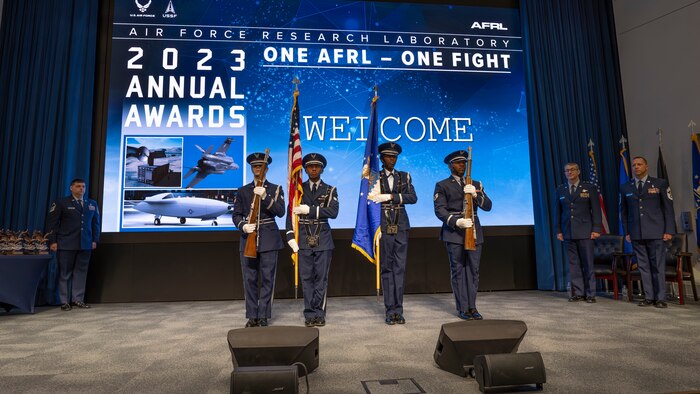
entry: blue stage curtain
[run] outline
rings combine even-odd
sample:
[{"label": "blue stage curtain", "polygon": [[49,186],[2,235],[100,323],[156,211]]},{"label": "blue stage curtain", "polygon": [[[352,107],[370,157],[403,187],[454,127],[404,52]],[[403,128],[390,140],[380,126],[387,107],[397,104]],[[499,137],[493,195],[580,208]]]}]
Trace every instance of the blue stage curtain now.
[{"label": "blue stage curtain", "polygon": [[52,200],[59,196],[68,194],[70,180],[77,177],[89,179],[95,61],[99,0],[23,0],[19,1],[5,1],[0,28],[0,140],[0,155],[2,162],[0,170],[0,228],[40,230],[44,228],[47,210]]},{"label": "blue stage curtain", "polygon": [[568,266],[562,245],[556,238],[555,208],[557,203],[555,186],[566,181],[562,167],[568,162],[580,163],[582,179],[588,179],[588,166],[587,145],[590,138],[594,141],[600,182],[611,231],[615,233],[618,226],[618,167],[617,163],[618,141],[626,130],[613,15],[611,2],[603,0],[562,0],[550,1],[520,0],[520,6],[525,46],[526,78],[532,179],[533,183],[536,252],[538,288],[544,290],[565,290],[568,279]]}]

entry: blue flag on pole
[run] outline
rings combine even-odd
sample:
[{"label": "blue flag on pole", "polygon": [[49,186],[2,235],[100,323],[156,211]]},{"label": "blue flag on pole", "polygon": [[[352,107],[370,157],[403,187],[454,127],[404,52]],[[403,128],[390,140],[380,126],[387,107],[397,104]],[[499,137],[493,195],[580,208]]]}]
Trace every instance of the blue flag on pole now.
[{"label": "blue flag on pole", "polygon": [[364,255],[371,263],[378,264],[378,244],[380,228],[380,204],[372,201],[367,197],[379,180],[378,137],[378,130],[377,107],[378,95],[372,99],[371,108],[370,129],[367,138],[366,146],[363,160],[362,173],[357,212],[356,224],[352,241],[352,247]]},{"label": "blue flag on pole", "polygon": [[696,225],[695,230],[697,247],[700,249],[700,218],[698,215],[698,211],[700,208],[700,138],[698,133],[693,133],[691,138],[692,140],[692,149],[693,183],[693,187],[695,214],[695,223]]},{"label": "blue flag on pole", "polygon": [[[629,153],[626,146],[627,139],[623,135],[620,140],[620,150],[619,154],[620,156],[619,179],[620,184],[624,184],[630,181],[631,177],[631,170],[629,157]],[[619,234],[624,235],[624,231],[622,223],[623,218],[622,217],[618,207],[619,224]],[[631,243],[630,243],[625,240],[624,249],[626,253],[631,253],[632,249]],[[619,200],[619,207],[621,203]],[[622,198],[621,194],[619,198]]]}]

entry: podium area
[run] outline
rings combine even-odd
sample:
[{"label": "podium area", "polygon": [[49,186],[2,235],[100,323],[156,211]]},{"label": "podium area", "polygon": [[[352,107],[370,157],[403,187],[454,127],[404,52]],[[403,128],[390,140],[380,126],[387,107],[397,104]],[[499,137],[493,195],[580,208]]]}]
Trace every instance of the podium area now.
[{"label": "podium area", "polygon": [[[147,234],[141,233],[103,234],[99,248],[94,251],[87,281],[86,302],[133,302],[243,299],[239,246],[240,232],[210,232],[206,233],[173,233]],[[537,289],[534,236],[533,226],[484,226],[485,240],[480,267],[480,291]],[[440,227],[411,228],[406,269],[406,294],[451,292],[449,263],[444,243],[439,240]],[[332,230],[335,244],[329,275],[328,293],[329,297],[375,295],[375,267],[357,251],[351,248],[353,229]],[[275,299],[294,298],[294,274],[290,249],[286,247],[279,252],[275,294]],[[297,294],[301,298],[301,287]]]}]

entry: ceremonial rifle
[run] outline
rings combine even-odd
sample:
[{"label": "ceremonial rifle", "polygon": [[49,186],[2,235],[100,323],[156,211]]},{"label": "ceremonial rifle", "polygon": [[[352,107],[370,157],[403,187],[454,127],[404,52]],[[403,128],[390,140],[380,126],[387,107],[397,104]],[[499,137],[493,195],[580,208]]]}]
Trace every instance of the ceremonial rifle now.
[{"label": "ceremonial rifle", "polygon": [[[476,250],[476,243],[477,235],[475,227],[475,220],[473,204],[473,196],[469,193],[464,193],[464,219],[472,219],[472,226],[465,229],[464,248],[466,250]],[[472,183],[471,173],[472,161],[471,146],[468,149],[468,155],[465,174],[464,184],[467,185]]]},{"label": "ceremonial rifle", "polygon": [[[244,256],[250,258],[257,258],[258,242],[258,232],[260,217],[260,213],[261,195],[254,194],[252,206],[247,223],[256,225],[256,229],[252,233],[248,234],[244,251]],[[264,160],[262,165],[261,174],[255,185],[256,187],[260,187],[264,186],[265,178],[268,167],[267,165],[269,154],[269,148],[266,148]]]}]

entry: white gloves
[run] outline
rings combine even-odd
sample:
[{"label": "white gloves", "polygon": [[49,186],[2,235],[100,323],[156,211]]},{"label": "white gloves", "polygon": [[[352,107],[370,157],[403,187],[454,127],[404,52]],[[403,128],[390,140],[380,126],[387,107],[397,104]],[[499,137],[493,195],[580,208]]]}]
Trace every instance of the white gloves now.
[{"label": "white gloves", "polygon": [[461,219],[457,219],[456,223],[457,227],[462,228],[469,228],[473,227],[473,223],[472,219],[468,218],[459,218]]},{"label": "white gloves", "polygon": [[310,209],[310,208],[308,205],[304,204],[300,204],[299,206],[293,207],[292,213],[299,215],[306,215],[309,213]]},{"label": "white gloves", "polygon": [[243,231],[248,234],[252,233],[256,229],[256,225],[254,224],[247,224],[243,225]]},{"label": "white gloves", "polygon": [[254,193],[264,199],[266,194],[266,191],[264,187],[260,186],[254,188]]},{"label": "white gloves", "polygon": [[472,184],[468,184],[464,186],[463,191],[466,194],[470,194],[474,197],[478,196],[477,195],[476,189]]},{"label": "white gloves", "polygon": [[376,194],[372,196],[370,196],[370,199],[376,203],[380,203],[388,201],[392,199],[392,195],[390,194]]},{"label": "white gloves", "polygon": [[298,244],[295,239],[289,239],[291,240],[287,241],[288,244],[294,253],[296,253],[299,251],[299,247]]}]

